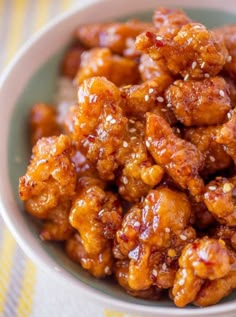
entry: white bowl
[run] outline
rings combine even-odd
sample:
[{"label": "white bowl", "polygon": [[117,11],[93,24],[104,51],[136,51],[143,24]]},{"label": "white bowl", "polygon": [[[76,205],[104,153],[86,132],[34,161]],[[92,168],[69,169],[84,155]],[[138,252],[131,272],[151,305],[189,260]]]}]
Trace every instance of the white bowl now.
[{"label": "white bowl", "polygon": [[[32,259],[36,263],[45,270],[57,275],[58,279],[63,279],[87,293],[88,295],[114,309],[146,316],[232,316],[236,316],[236,294],[232,295],[221,303],[211,307],[203,308],[189,307],[182,309],[175,308],[173,304],[167,301],[161,302],[146,301],[132,298],[117,286],[105,281],[98,281],[91,277],[77,265],[71,262],[58,247],[53,244],[42,243],[38,237],[38,226],[32,219],[25,214],[18,198],[17,189],[18,184],[17,180],[25,171],[29,155],[26,127],[27,114],[31,105],[38,101],[50,101],[54,90],[60,56],[71,38],[72,33],[79,24],[116,19],[126,16],[132,16],[155,9],[158,5],[167,6],[177,6],[185,8],[201,8],[205,10],[191,11],[193,17],[208,24],[209,26],[236,21],[236,7],[235,0],[228,0],[224,2],[220,0],[198,0],[197,2],[188,0],[118,0],[105,0],[101,1],[93,1],[79,6],[55,20],[29,41],[17,55],[11,64],[6,70],[0,80],[0,141],[1,145],[0,168],[1,181],[0,186],[0,202],[1,214],[17,241],[23,249]],[[225,11],[221,13],[214,10],[210,12],[207,8]],[[143,16],[147,16],[146,12]]]}]

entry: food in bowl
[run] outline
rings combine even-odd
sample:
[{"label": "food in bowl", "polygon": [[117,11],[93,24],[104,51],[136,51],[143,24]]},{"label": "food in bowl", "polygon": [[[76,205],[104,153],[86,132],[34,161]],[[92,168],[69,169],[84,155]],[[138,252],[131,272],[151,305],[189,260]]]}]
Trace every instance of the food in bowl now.
[{"label": "food in bowl", "polygon": [[62,89],[69,92],[63,95],[66,102],[56,108],[41,102],[33,106],[30,115],[32,156],[25,175],[20,178],[19,187],[20,198],[25,202],[25,210],[36,218],[42,219],[41,239],[47,241],[61,241],[68,256],[97,278],[114,275],[119,284],[132,296],[150,299],[159,299],[167,293],[179,308],[191,303],[200,306],[208,306],[218,302],[236,287],[235,258],[235,192],[236,182],[234,173],[235,155],[234,129],[236,117],[234,109],[235,101],[235,59],[233,35],[233,25],[210,31],[204,25],[192,21],[182,11],[159,8],[154,12],[153,23],[134,21],[79,26],[75,34],[75,42],[66,54],[62,63]]}]

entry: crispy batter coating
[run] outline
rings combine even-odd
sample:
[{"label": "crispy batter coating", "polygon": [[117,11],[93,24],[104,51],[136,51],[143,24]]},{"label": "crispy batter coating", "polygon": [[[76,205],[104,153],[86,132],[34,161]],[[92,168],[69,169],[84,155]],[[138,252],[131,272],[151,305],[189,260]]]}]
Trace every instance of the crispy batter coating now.
[{"label": "crispy batter coating", "polygon": [[144,136],[145,128],[144,122],[131,118],[133,119],[129,119],[128,126],[122,145],[119,149],[117,159],[119,166],[120,172],[116,179],[116,182],[118,186],[118,190],[121,196],[128,201],[133,202],[138,201],[142,196],[146,196],[150,189],[159,184],[162,179],[164,172],[163,168],[155,164],[152,158],[146,148]]},{"label": "crispy batter coating", "polygon": [[29,120],[30,121],[31,139],[31,145],[35,145],[38,140],[43,137],[56,136],[60,135],[60,128],[57,122],[57,112],[55,108],[51,105],[43,103],[37,103],[31,108]]},{"label": "crispy batter coating", "polygon": [[167,33],[167,36],[158,33],[148,32],[139,35],[136,40],[136,48],[145,53],[149,53],[154,60],[162,57],[166,62],[168,69],[174,74],[180,74],[183,78],[188,79],[188,78],[201,79],[205,77],[216,76],[223,68],[228,58],[228,52],[223,41],[211,31],[209,30],[203,25],[199,23],[189,23],[182,27],[173,39],[169,39]]},{"label": "crispy batter coating", "polygon": [[33,148],[32,152],[33,152],[31,160],[25,175],[20,178],[19,183],[19,192],[21,200],[25,201],[25,210],[36,217],[41,218],[47,217],[50,211],[57,206],[62,201],[71,199],[75,193],[75,190],[77,178],[74,165],[71,159],[74,149],[70,138],[65,135],[61,135],[58,137],[41,138]]},{"label": "crispy batter coating", "polygon": [[217,303],[223,298],[229,295],[236,287],[236,271],[232,271],[225,276],[225,277],[211,281],[207,281],[201,289],[194,301],[194,305],[202,307],[213,305]]},{"label": "crispy batter coating", "polygon": [[202,192],[204,184],[199,175],[199,171],[203,168],[204,161],[203,156],[199,150],[192,144],[176,136],[166,121],[158,115],[147,113],[146,138],[146,143],[147,147],[157,164],[161,165],[173,179],[177,183],[184,189],[188,189],[193,196],[198,195]]},{"label": "crispy batter coating", "polygon": [[216,142],[223,145],[226,152],[227,154],[231,156],[234,161],[235,165],[236,163],[236,109],[234,109],[233,112],[228,114],[229,121],[222,125],[218,132],[216,136]]},{"label": "crispy batter coating", "polygon": [[113,84],[103,77],[94,77],[83,82],[78,91],[78,106],[71,109],[69,114],[65,123],[69,132],[73,139],[77,142],[78,148],[87,158],[90,161],[95,164],[100,177],[105,180],[110,180],[114,179],[114,171],[117,169],[118,165],[116,158],[118,149],[122,144],[127,124],[127,120],[123,115],[122,110],[120,107],[121,98],[119,89]]},{"label": "crispy batter coating", "polygon": [[226,276],[230,271],[230,258],[229,253],[222,240],[211,239],[207,237],[200,239],[196,239],[193,243],[189,243],[184,249],[179,259],[179,265],[180,267],[176,275],[174,286],[172,292],[175,304],[179,307],[183,307],[189,303],[193,302],[204,283],[204,280],[215,280]]},{"label": "crispy batter coating", "polygon": [[61,241],[69,239],[74,231],[72,227],[69,222],[69,216],[71,205],[71,201],[67,200],[63,201],[61,201],[56,207],[48,211],[48,214],[43,222],[43,226],[40,235],[40,239],[44,240],[50,241],[49,240]]},{"label": "crispy batter coating", "polygon": [[188,241],[192,241],[195,237],[195,232],[193,228],[188,225],[190,214],[190,205],[186,195],[183,193],[171,190],[165,187],[160,187],[155,190],[150,191],[142,203],[133,206],[123,218],[121,229],[117,231],[116,237],[118,246],[121,254],[130,259],[128,277],[127,276],[129,289],[138,290],[143,290],[148,289],[153,285],[163,288],[168,288],[172,286],[177,268],[177,259],[182,249]]},{"label": "crispy batter coating", "polygon": [[162,294],[162,290],[155,286],[151,286],[150,288],[143,290],[136,291],[129,287],[128,281],[129,277],[129,260],[125,260],[123,261],[117,261],[114,268],[116,278],[119,284],[125,289],[127,293],[135,297],[142,298],[146,299],[159,300]]},{"label": "crispy batter coating", "polygon": [[230,250],[228,250],[230,261],[231,268],[229,273],[225,276],[221,278],[213,280],[209,280],[205,282],[194,301],[194,305],[203,307],[212,305],[217,303],[223,298],[231,293],[234,288],[236,288],[236,274],[235,270],[236,260],[236,253]]},{"label": "crispy batter coating", "polygon": [[81,65],[76,76],[76,80],[79,86],[82,82],[86,79],[98,76],[102,76],[106,78],[118,86],[138,83],[139,77],[138,64],[134,60],[118,56],[119,55],[112,55],[111,51],[107,48],[95,48],[83,53],[81,57]]},{"label": "crispy batter coating", "polygon": [[172,110],[168,108],[165,102],[164,95],[164,90],[168,87],[171,82],[170,77],[160,76],[153,80],[147,81],[139,85],[122,87],[121,91],[122,103],[122,107],[127,117],[133,117],[144,118],[146,112],[153,112],[158,114],[164,118],[170,125],[174,125],[177,121],[175,116]]},{"label": "crispy batter coating", "polygon": [[186,81],[180,80],[177,81],[167,89],[165,96],[168,103],[173,110],[178,120],[186,126],[194,126],[211,125],[223,123],[227,117],[227,113],[231,110],[231,103],[228,86],[224,79],[220,77],[215,77],[213,78],[207,78],[201,81],[191,80]]},{"label": "crispy batter coating", "polygon": [[229,56],[225,65],[225,69],[229,74],[232,78],[236,78],[236,29],[236,25],[225,25],[225,26],[214,29],[214,31],[219,38],[224,41],[226,47],[229,53]]},{"label": "crispy batter coating", "polygon": [[121,223],[121,219],[122,209],[118,197],[111,192],[104,192],[103,183],[95,178],[83,177],[79,179],[76,196],[74,197],[69,219],[71,225],[79,232],[81,240],[81,244],[84,250],[85,256],[94,260],[94,266],[87,267],[84,263],[83,256],[80,260],[81,265],[92,274],[99,277],[98,272],[101,272],[101,277],[112,273],[112,257],[110,256],[111,261],[106,266],[102,272],[101,271],[98,267],[100,264],[104,268],[104,262],[99,260],[102,254],[112,254],[112,243],[110,240],[114,239],[115,234]]},{"label": "crispy batter coating", "polygon": [[184,134],[184,138],[189,141],[197,147],[200,152],[204,155],[205,161],[204,169],[202,170],[201,174],[205,176],[227,168],[231,166],[232,162],[231,157],[227,154],[222,145],[216,142],[216,136],[221,126],[209,126],[207,127],[202,127],[186,129]]},{"label": "crispy batter coating", "polygon": [[236,208],[235,204],[236,186],[236,177],[229,179],[222,177],[218,177],[209,183],[206,188],[204,195],[204,201],[209,211],[217,218],[220,223],[226,224],[229,226],[236,226]]},{"label": "crispy batter coating", "polygon": [[127,44],[130,40],[135,40],[136,36],[148,29],[153,29],[153,24],[135,20],[131,20],[124,23],[115,22],[86,25],[83,25],[78,28],[76,32],[76,37],[86,46],[90,48],[99,47],[105,47],[110,48],[112,52],[116,53],[121,54],[129,47]]},{"label": "crispy batter coating", "polygon": [[99,256],[95,254],[88,254],[85,249],[78,233],[77,233],[67,240],[65,246],[65,251],[69,258],[78,263],[86,270],[95,277],[99,278],[103,278],[108,275],[111,275],[111,268],[113,264],[113,258],[109,241],[107,244],[107,247],[102,250],[99,254]]},{"label": "crispy batter coating", "polygon": [[174,80],[171,75],[165,63],[164,59],[160,59],[155,61],[147,54],[142,54],[139,65],[139,71],[141,75],[141,78],[143,82],[150,80],[153,80],[159,78],[159,85],[163,85],[163,89],[167,88],[172,82]]},{"label": "crispy batter coating", "polygon": [[81,60],[81,56],[85,50],[85,48],[78,44],[69,48],[64,57],[62,61],[61,68],[61,72],[62,76],[69,77],[67,78],[74,79],[77,73],[80,66]]},{"label": "crispy batter coating", "polygon": [[210,232],[213,237],[216,238],[224,240],[227,246],[236,250],[236,228],[234,227],[229,227],[225,225],[217,225],[217,226],[213,228]]},{"label": "crispy batter coating", "polygon": [[89,176],[87,177],[99,178],[98,173],[96,167],[96,165],[88,160],[81,152],[77,150],[74,155],[73,154],[72,160],[75,166],[76,172],[78,177]]},{"label": "crispy batter coating", "polygon": [[153,21],[154,25],[158,31],[159,34],[163,34],[167,37],[169,38],[173,38],[178,32],[181,28],[183,26],[191,22],[190,18],[181,10],[172,9],[160,7],[161,8],[157,8],[154,12]]}]

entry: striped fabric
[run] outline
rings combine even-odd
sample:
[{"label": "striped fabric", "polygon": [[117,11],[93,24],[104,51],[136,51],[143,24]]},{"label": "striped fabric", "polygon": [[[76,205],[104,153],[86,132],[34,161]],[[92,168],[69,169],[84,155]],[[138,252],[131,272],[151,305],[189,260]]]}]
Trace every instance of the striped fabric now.
[{"label": "striped fabric", "polygon": [[[17,244],[0,217],[0,317],[37,317],[41,316],[46,317],[62,316],[71,317],[75,316],[90,317],[125,317],[129,315],[112,311],[97,305],[87,305],[89,300],[78,294],[78,290],[73,289],[67,285],[62,286],[62,282],[56,281],[54,277],[50,277],[44,273],[31,262],[24,254]],[[0,69],[2,69],[7,65],[21,45],[34,33],[36,32],[50,19],[74,5],[79,1],[87,1],[85,0],[0,0],[0,41],[1,45],[0,56]]]}]

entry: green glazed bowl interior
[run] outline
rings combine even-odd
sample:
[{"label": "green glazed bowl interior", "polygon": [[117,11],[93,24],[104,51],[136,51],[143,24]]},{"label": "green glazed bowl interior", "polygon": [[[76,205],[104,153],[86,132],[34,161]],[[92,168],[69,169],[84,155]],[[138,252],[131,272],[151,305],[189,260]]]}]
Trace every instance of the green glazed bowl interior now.
[{"label": "green glazed bowl interior", "polygon": [[[169,300],[153,301],[148,301],[134,298],[128,295],[115,283],[111,279],[99,280],[92,277],[77,264],[68,259],[60,245],[55,243],[48,243],[42,242],[39,238],[39,223],[33,219],[24,212],[23,206],[18,196],[18,180],[25,172],[30,156],[28,121],[28,113],[33,103],[40,102],[52,102],[56,91],[56,86],[59,74],[59,66],[66,46],[47,60],[33,75],[28,82],[16,103],[11,119],[10,126],[10,131],[8,139],[8,173],[12,192],[16,203],[22,215],[27,226],[31,230],[32,237],[55,263],[55,268],[63,269],[77,280],[107,296],[118,299],[127,303],[150,307],[157,307],[170,308],[174,307],[173,303]],[[203,23],[211,28],[224,24],[236,22],[236,15],[211,9],[185,9],[192,19]],[[135,17],[145,20],[151,20],[152,12],[146,12],[142,14],[132,15],[132,18]],[[229,303],[236,298],[236,293],[232,293],[232,295],[223,300],[223,303]],[[190,305],[187,309],[189,313],[193,314],[200,309]],[[183,315],[184,310],[179,310],[180,314]],[[123,16],[120,20],[124,20]]]}]

